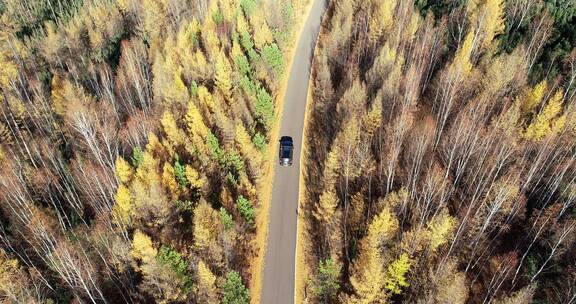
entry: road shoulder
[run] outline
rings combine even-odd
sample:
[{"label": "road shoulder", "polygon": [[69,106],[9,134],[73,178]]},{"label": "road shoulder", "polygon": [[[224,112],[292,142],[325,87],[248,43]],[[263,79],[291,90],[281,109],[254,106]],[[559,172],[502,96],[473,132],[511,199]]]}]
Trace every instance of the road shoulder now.
[{"label": "road shoulder", "polygon": [[309,228],[306,220],[300,220],[304,213],[303,206],[307,202],[306,193],[306,186],[304,174],[307,165],[308,153],[307,137],[309,117],[313,102],[314,79],[315,75],[314,62],[317,57],[319,50],[318,45],[323,34],[325,26],[324,26],[328,19],[324,14],[314,48],[314,53],[312,59],[305,113],[301,147],[300,169],[299,180],[299,198],[297,226],[295,266],[295,296],[294,303],[308,303],[308,296],[306,288],[307,283],[306,279],[310,277],[313,270],[309,268],[310,264],[306,260],[306,252],[311,252],[310,244],[312,244],[310,240],[307,232]]}]

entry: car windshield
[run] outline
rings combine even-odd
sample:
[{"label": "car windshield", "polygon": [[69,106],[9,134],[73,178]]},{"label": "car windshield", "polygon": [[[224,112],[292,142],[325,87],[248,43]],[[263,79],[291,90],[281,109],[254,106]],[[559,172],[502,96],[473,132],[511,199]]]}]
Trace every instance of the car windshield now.
[{"label": "car windshield", "polygon": [[282,158],[290,158],[291,147],[289,146],[282,146]]}]

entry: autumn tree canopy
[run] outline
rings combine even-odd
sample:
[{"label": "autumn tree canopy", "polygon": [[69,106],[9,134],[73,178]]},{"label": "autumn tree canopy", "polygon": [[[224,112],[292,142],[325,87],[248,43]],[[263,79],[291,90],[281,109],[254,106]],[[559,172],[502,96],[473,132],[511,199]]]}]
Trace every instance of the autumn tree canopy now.
[{"label": "autumn tree canopy", "polygon": [[576,126],[575,104],[576,8],[572,1],[479,0],[475,1],[330,1],[314,60],[311,103],[306,138],[305,199],[303,203],[305,266],[309,275],[302,291],[312,303],[568,303],[576,298],[574,287],[575,268],[573,255],[576,251],[574,198]]}]

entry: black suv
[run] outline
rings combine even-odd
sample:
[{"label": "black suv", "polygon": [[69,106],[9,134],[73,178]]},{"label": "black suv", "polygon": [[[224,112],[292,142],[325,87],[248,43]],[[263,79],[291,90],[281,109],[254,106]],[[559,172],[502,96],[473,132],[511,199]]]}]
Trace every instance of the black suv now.
[{"label": "black suv", "polygon": [[287,136],[283,136],[280,140],[279,158],[279,162],[281,166],[290,166],[292,165],[293,153],[293,141],[291,137]]}]

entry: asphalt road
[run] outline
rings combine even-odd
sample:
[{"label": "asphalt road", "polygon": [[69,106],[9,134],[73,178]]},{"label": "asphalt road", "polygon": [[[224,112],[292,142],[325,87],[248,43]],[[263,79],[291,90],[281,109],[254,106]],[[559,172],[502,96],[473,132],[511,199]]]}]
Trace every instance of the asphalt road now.
[{"label": "asphalt road", "polygon": [[296,238],[297,232],[297,213],[299,194],[300,155],[304,120],[311,64],[313,53],[320,27],[322,15],[325,9],[325,0],[314,0],[307,20],[302,30],[289,76],[285,98],[280,131],[280,136],[292,136],[294,143],[294,158],[292,167],[280,167],[276,158],[275,173],[269,222],[269,229],[264,267],[261,304],[277,304],[294,303]]}]

